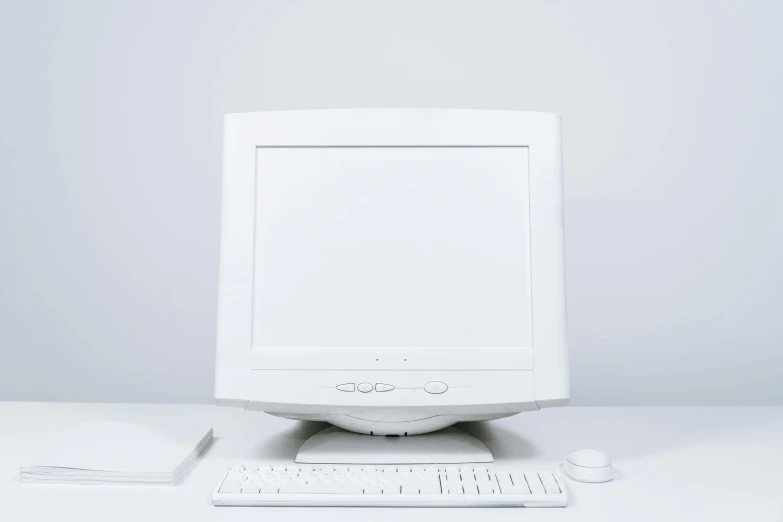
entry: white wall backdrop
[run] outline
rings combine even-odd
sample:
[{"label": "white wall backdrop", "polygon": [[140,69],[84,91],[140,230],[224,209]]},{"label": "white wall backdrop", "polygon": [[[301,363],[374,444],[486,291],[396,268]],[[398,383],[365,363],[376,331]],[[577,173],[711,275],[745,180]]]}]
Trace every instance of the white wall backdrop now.
[{"label": "white wall backdrop", "polygon": [[50,1],[2,2],[0,20],[0,399],[22,400],[210,402],[212,396],[217,278],[222,124],[223,113],[269,109],[380,107],[435,107],[538,110],[562,113],[564,125],[568,278],[573,404],[783,404],[783,203],[783,59],[783,3],[776,1],[453,1]]}]

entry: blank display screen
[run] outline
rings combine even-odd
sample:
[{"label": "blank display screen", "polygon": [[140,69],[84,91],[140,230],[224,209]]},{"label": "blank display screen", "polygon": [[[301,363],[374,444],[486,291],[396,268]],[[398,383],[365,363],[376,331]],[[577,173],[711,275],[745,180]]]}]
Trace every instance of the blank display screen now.
[{"label": "blank display screen", "polygon": [[526,147],[288,147],[257,149],[253,318],[253,346],[257,348],[422,348],[531,347],[531,337],[528,164]]}]

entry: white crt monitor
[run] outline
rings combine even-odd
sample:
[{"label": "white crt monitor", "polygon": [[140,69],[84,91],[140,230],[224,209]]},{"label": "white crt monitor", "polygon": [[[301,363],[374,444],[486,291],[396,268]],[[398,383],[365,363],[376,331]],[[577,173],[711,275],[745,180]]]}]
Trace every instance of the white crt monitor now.
[{"label": "white crt monitor", "polygon": [[412,435],[434,431],[461,421],[494,419],[541,408],[566,405],[569,398],[564,261],[564,231],[560,117],[554,114],[508,111],[422,109],[362,109],[263,112],[226,115],[225,132],[215,397],[218,404],[234,406],[294,419],[321,420],[354,432],[377,435]]}]

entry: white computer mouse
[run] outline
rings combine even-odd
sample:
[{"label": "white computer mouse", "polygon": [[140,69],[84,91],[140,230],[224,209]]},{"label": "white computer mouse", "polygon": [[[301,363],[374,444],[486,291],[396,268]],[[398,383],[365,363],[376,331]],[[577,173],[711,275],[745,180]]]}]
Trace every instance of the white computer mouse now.
[{"label": "white computer mouse", "polygon": [[582,482],[594,483],[607,482],[613,480],[613,469],[609,457],[605,454],[597,450],[591,449],[583,449],[574,452],[567,455],[562,463],[563,469],[569,477],[577,481]]}]

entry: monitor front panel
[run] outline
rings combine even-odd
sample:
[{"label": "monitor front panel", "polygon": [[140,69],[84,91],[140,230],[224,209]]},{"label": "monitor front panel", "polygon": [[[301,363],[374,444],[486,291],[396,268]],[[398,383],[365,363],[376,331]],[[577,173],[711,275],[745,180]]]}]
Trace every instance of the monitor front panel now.
[{"label": "monitor front panel", "polygon": [[369,356],[376,350],[446,350],[453,354],[470,349],[516,350],[532,348],[528,149],[524,147],[361,147],[258,147],[256,151],[254,263],[252,317],[252,345],[254,352],[278,353],[305,349],[309,351],[354,350]]}]

